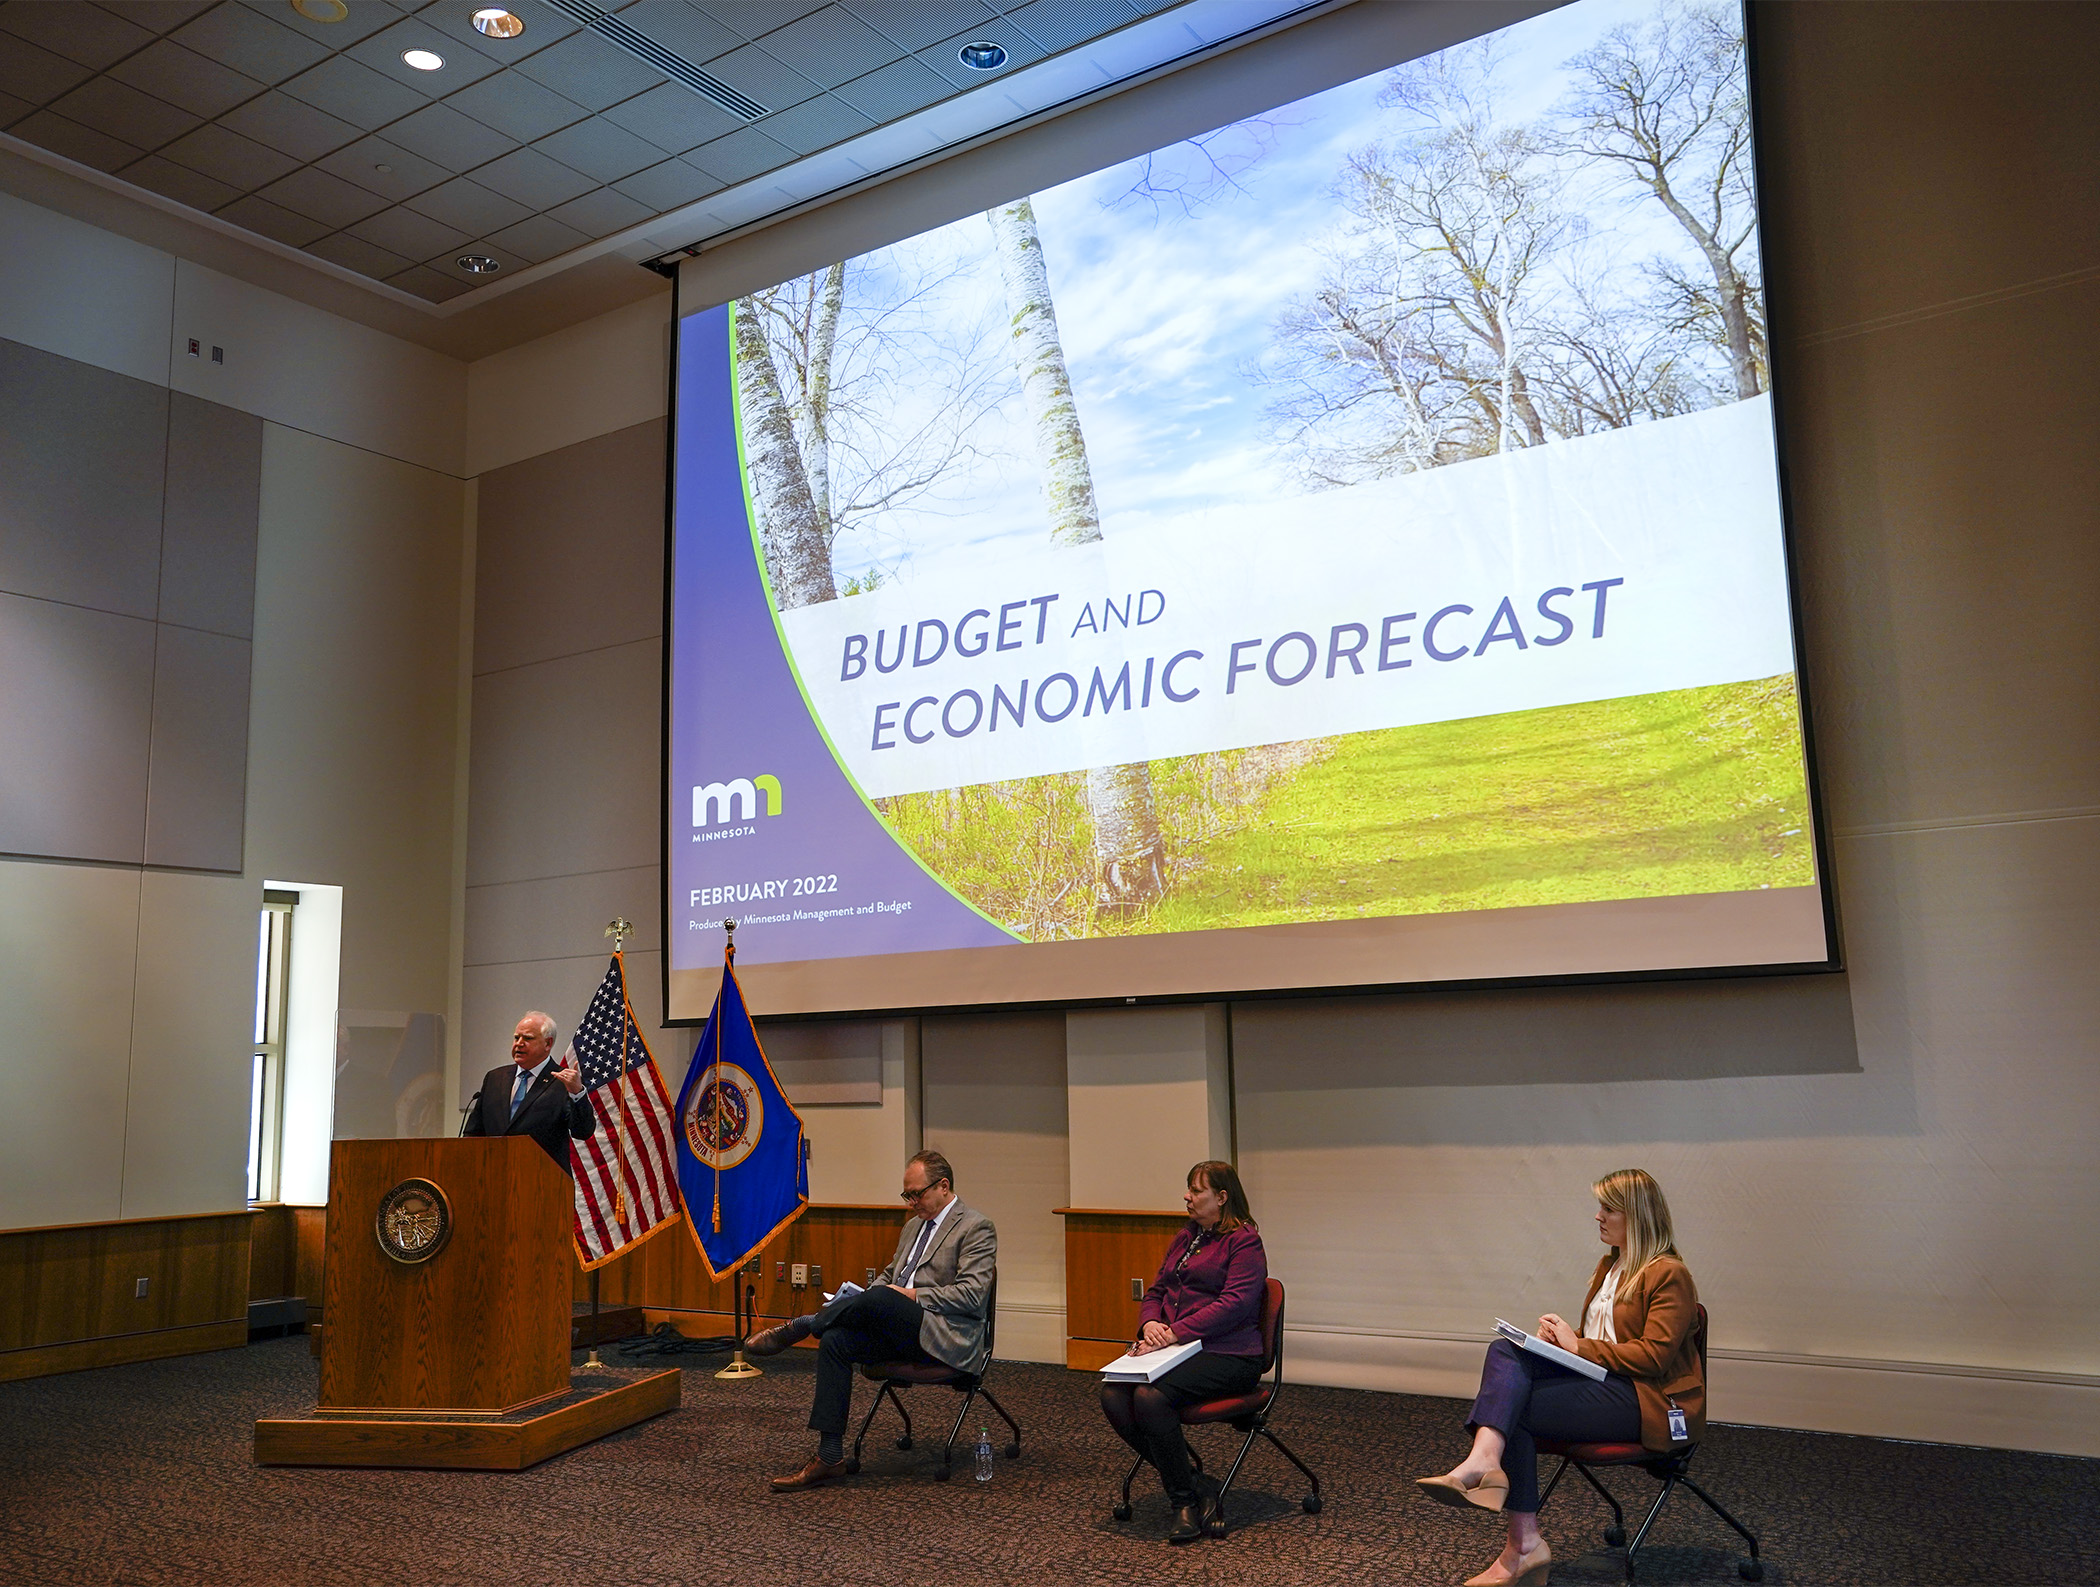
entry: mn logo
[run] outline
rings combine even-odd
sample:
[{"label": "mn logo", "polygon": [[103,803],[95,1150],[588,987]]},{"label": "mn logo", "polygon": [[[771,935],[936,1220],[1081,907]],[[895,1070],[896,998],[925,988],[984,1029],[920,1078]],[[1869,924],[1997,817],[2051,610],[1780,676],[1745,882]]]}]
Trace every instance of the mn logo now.
[{"label": "mn logo", "polygon": [[782,789],[778,778],[771,774],[698,785],[693,788],[692,826],[703,827],[720,822],[752,820],[757,814],[760,794],[765,796],[765,816],[774,817],[782,812]]},{"label": "mn logo", "polygon": [[707,1167],[726,1170],[742,1162],[757,1147],[763,1130],[764,1106],[762,1094],[749,1073],[735,1064],[713,1064],[690,1096],[682,1123],[691,1152]]}]

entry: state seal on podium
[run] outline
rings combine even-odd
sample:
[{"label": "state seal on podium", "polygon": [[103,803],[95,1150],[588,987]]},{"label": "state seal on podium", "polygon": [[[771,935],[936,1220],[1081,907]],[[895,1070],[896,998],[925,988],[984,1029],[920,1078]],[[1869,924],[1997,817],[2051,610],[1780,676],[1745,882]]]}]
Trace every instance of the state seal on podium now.
[{"label": "state seal on podium", "polygon": [[417,1265],[432,1259],[445,1245],[453,1228],[450,1205],[440,1187],[425,1178],[409,1178],[396,1185],[381,1198],[375,1218],[375,1231],[380,1247],[391,1260],[404,1265]]}]

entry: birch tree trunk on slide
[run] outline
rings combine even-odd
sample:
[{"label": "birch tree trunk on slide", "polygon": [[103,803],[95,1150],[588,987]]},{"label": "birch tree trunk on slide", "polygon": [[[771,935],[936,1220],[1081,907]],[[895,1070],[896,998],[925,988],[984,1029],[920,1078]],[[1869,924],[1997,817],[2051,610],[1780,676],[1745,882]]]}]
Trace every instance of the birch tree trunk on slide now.
[{"label": "birch tree trunk on slide", "polygon": [[[1010,318],[1012,346],[1036,448],[1052,543],[1074,546],[1099,541],[1102,534],[1082,429],[1063,352],[1042,247],[1029,198],[989,211]],[[1099,909],[1131,913],[1158,901],[1165,891],[1164,851],[1147,764],[1135,763],[1088,770],[1087,795],[1095,830],[1095,897]]]},{"label": "birch tree trunk on slide", "polygon": [[739,299],[734,311],[734,350],[742,412],[747,465],[764,513],[764,536],[776,582],[775,597],[782,611],[838,599],[825,525],[810,486],[757,305]]}]

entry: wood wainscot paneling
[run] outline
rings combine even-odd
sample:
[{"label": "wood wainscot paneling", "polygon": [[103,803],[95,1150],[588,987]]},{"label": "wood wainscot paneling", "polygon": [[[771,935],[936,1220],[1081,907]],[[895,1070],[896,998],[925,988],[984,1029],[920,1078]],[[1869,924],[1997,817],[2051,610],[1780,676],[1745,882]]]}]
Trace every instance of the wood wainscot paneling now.
[{"label": "wood wainscot paneling", "polygon": [[0,1232],[0,1381],[243,1345],[247,1337],[252,1213],[242,1211]]},{"label": "wood wainscot paneling", "polygon": [[[802,1216],[775,1235],[758,1257],[759,1272],[737,1275],[756,1290],[753,1305],[757,1328],[816,1310],[822,1303],[822,1292],[845,1279],[866,1283],[869,1272],[888,1265],[907,1214],[899,1204],[811,1204]],[[665,1230],[625,1256],[598,1268],[600,1304],[643,1307],[651,1326],[668,1319],[682,1331],[698,1335],[730,1334],[734,1309],[732,1280],[711,1281],[690,1232],[681,1227]],[[589,1298],[588,1275],[577,1269],[573,1294],[580,1301]],[[799,1290],[792,1283],[795,1265],[819,1268]]]},{"label": "wood wainscot paneling", "polygon": [[1157,1275],[1159,1264],[1177,1229],[1188,1220],[1186,1213],[1061,1207],[1053,1210],[1065,1219],[1067,1362],[1073,1369],[1093,1371],[1124,1353],[1137,1334],[1141,1295]]}]

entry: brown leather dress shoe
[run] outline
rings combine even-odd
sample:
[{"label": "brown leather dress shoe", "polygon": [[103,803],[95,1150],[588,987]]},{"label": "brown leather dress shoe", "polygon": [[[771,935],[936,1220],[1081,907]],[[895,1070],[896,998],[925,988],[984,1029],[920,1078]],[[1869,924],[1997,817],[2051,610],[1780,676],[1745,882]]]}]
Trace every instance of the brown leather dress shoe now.
[{"label": "brown leather dress shoe", "polygon": [[811,1336],[813,1330],[808,1317],[800,1317],[748,1337],[743,1348],[747,1356],[767,1357],[777,1354]]},{"label": "brown leather dress shoe", "polygon": [[801,1470],[791,1475],[771,1478],[771,1490],[777,1492],[786,1492],[815,1487],[844,1478],[848,1474],[845,1462],[831,1463],[812,1457]]}]

